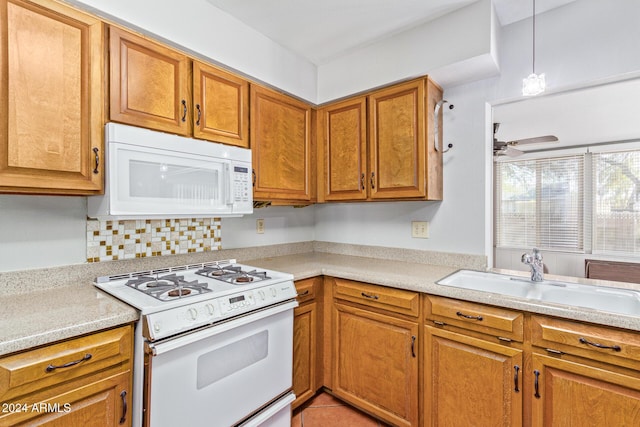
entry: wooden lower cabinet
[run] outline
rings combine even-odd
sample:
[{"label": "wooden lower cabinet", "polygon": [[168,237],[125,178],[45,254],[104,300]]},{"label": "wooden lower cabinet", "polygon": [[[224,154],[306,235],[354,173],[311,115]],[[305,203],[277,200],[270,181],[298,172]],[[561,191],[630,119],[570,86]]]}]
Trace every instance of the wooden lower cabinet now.
[{"label": "wooden lower cabinet", "polygon": [[373,415],[395,426],[416,426],[418,422],[418,342],[418,324],[404,319],[342,304],[336,303],[334,307],[333,332],[333,392],[336,396]]},{"label": "wooden lower cabinet", "polygon": [[17,426],[37,426],[58,427],[77,426],[104,427],[109,426],[118,427],[131,425],[131,396],[133,336],[133,327],[129,325],[61,342],[44,347],[10,355],[0,358],[0,427]]},{"label": "wooden lower cabinet", "polygon": [[522,388],[523,360],[523,350],[430,326],[425,329],[424,348],[424,406],[425,426],[521,426],[523,398]]},{"label": "wooden lower cabinet", "polygon": [[296,396],[296,400],[291,404],[294,409],[314,395],[318,388],[317,371],[316,367],[318,362],[317,347],[317,311],[317,305],[314,301],[297,307],[294,312],[293,384],[293,390]]},{"label": "wooden lower cabinet", "polygon": [[576,362],[534,353],[532,357],[533,373],[531,380],[533,384],[532,426],[574,426],[578,427],[599,426],[640,426],[640,377],[608,370],[598,366],[591,366],[587,363]]}]

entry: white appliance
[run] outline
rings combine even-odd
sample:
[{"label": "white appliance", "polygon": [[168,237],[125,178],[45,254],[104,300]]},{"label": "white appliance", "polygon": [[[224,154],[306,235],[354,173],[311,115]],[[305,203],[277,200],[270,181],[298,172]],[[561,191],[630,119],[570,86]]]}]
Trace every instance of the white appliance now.
[{"label": "white appliance", "polygon": [[96,278],[95,286],[137,308],[142,316],[135,329],[134,356],[134,384],[132,394],[133,426],[174,427],[179,425],[204,426],[290,427],[292,401],[296,398],[292,392],[293,310],[298,304],[292,275],[269,270],[260,270],[228,260]]},{"label": "white appliance", "polygon": [[253,209],[251,150],[210,142],[109,122],[105,127],[106,169],[105,195],[88,197],[88,216],[92,218],[111,219],[132,219],[239,216],[252,213]]}]

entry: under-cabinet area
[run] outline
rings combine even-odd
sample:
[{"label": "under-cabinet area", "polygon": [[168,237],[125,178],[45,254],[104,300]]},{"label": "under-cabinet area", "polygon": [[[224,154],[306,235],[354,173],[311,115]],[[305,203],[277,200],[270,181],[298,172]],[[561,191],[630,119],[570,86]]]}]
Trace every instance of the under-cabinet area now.
[{"label": "under-cabinet area", "polygon": [[[301,305],[295,328],[294,346],[299,354],[294,356],[294,380],[305,384],[295,406],[299,407],[319,389],[323,388],[338,398],[390,425],[399,426],[488,425],[512,426],[607,425],[631,426],[640,424],[640,337],[637,332],[538,314],[525,311],[326,276],[297,282],[300,296],[312,284],[317,301],[326,304],[313,318],[318,326],[316,339],[312,339],[309,301]],[[309,342],[315,343],[315,358],[311,354]]]}]

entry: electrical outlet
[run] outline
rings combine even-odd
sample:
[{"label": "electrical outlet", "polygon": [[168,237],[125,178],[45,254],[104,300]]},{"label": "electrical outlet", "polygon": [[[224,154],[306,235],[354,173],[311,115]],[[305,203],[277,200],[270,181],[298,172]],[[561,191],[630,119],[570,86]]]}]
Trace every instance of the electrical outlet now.
[{"label": "electrical outlet", "polygon": [[264,234],[265,230],[265,226],[264,219],[257,219],[256,222],[256,233],[259,234]]},{"label": "electrical outlet", "polygon": [[412,224],[412,238],[428,238],[429,236],[429,223],[426,221],[412,221],[411,226]]}]

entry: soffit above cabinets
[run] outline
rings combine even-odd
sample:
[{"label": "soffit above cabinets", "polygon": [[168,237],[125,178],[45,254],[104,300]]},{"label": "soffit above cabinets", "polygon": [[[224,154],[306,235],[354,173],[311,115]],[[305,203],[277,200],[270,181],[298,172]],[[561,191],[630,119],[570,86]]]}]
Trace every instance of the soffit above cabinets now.
[{"label": "soffit above cabinets", "polygon": [[[317,65],[325,64],[346,53],[427,23],[472,3],[477,0],[325,0],[206,0],[211,4],[278,43]],[[532,10],[531,0],[493,0],[498,19],[503,26],[531,16]],[[537,0],[536,10],[540,13],[577,0]]]}]

